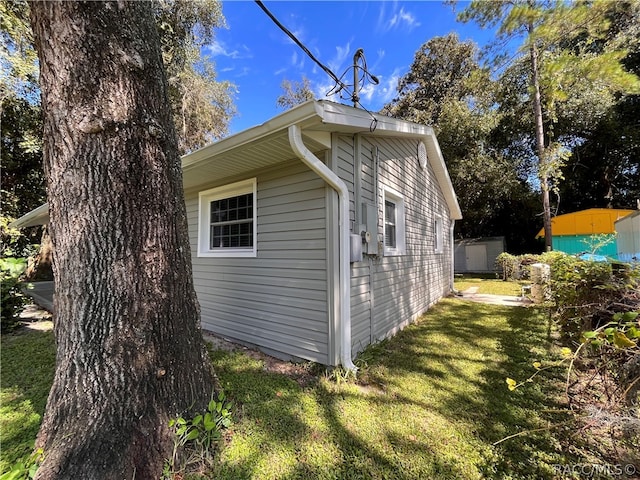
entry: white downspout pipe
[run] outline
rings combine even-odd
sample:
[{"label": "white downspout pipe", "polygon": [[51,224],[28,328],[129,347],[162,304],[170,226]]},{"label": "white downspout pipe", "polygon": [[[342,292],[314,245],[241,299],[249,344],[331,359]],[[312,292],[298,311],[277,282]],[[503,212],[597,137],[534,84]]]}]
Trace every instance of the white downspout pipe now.
[{"label": "white downspout pipe", "polygon": [[450,289],[451,293],[455,294],[459,293],[455,289],[454,284],[455,286],[455,250],[454,235],[455,219],[451,219],[450,224],[450,230],[449,237],[451,253],[451,261],[450,284]]},{"label": "white downspout pipe", "polygon": [[332,187],[338,193],[339,209],[339,250],[340,306],[339,313],[340,349],[340,358],[342,367],[350,371],[356,371],[357,367],[353,364],[351,356],[351,327],[350,304],[350,242],[349,211],[349,192],[344,182],[326,165],[319,159],[304,145],[300,127],[296,125],[291,125],[288,130],[289,142],[297,157]]}]

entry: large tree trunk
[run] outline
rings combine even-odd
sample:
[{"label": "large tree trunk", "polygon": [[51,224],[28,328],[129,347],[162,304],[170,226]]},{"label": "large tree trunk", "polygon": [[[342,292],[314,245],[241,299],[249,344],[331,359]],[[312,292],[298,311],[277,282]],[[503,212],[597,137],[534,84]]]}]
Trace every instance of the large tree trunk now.
[{"label": "large tree trunk", "polygon": [[55,376],[36,446],[44,447],[45,459],[36,477],[42,479],[159,479],[163,462],[169,456],[172,440],[168,419],[191,408],[201,409],[212,393],[212,377],[199,326],[199,312],[192,282],[186,219],[179,158],[156,29],[149,2],[37,2],[31,2],[31,19],[40,60],[44,131],[44,160],[50,211],[50,231],[55,252],[54,263],[57,359]]}]

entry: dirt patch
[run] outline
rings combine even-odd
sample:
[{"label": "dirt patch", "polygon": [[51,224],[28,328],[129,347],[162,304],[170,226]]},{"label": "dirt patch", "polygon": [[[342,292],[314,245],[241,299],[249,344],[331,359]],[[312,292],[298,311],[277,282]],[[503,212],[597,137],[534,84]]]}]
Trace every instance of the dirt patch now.
[{"label": "dirt patch", "polygon": [[212,345],[214,349],[226,351],[241,351],[251,358],[262,362],[264,371],[285,375],[298,383],[301,387],[305,387],[313,383],[317,380],[317,375],[318,365],[311,362],[295,362],[282,360],[269,355],[256,349],[245,346],[216,335],[210,332],[203,332],[203,336],[206,342]]}]

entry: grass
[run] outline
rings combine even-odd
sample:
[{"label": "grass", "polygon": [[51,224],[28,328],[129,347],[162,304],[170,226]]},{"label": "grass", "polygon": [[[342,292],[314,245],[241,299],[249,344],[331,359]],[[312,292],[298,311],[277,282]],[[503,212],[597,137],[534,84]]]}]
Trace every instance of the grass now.
[{"label": "grass", "polygon": [[4,472],[19,460],[23,460],[31,454],[44,411],[48,394],[52,383],[55,363],[55,350],[53,333],[33,330],[24,327],[14,333],[2,335],[0,355],[1,378],[0,393],[0,472]]},{"label": "grass", "polygon": [[507,390],[505,377],[525,379],[533,372],[532,362],[554,356],[546,334],[544,315],[539,310],[474,304],[445,299],[417,323],[391,339],[369,348],[358,359],[364,366],[358,384],[333,382],[321,377],[314,385],[304,387],[287,377],[266,372],[262,363],[239,352],[212,352],[214,366],[227,393],[241,405],[237,423],[211,477],[233,479],[251,478],[394,479],[434,478],[442,479],[521,478],[554,478],[553,465],[567,463],[552,432],[545,430],[509,440],[495,446],[491,444],[515,433],[546,427],[548,422],[563,420],[550,412],[558,410],[559,378],[547,376],[514,392]]},{"label": "grass", "polygon": [[528,284],[531,282],[522,282],[504,281],[496,277],[495,274],[480,275],[476,274],[466,274],[458,276],[454,279],[454,288],[459,291],[463,291],[471,287],[478,287],[478,293],[483,294],[521,296],[521,288],[523,284]]},{"label": "grass", "polygon": [[[211,358],[223,389],[235,405],[235,421],[209,477],[225,479],[402,479],[427,478],[450,479],[526,479],[553,478],[553,464],[568,464],[553,430],[545,429],[549,421],[558,422],[560,379],[552,373],[540,374],[535,382],[510,393],[504,378],[526,379],[533,371],[532,363],[558,355],[547,337],[547,327],[542,310],[495,306],[448,299],[435,306],[417,322],[395,336],[365,350],[357,359],[361,367],[357,383],[332,380],[321,374],[310,381],[267,371],[264,362],[241,351],[211,351]],[[31,450],[53,372],[53,340],[50,333],[25,331],[2,337],[2,470]],[[542,428],[542,430],[492,445],[510,434]]]}]

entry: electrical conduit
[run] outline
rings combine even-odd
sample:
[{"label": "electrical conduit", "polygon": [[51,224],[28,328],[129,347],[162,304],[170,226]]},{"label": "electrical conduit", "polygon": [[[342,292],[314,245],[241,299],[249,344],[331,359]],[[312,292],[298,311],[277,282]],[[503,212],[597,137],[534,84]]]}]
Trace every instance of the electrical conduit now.
[{"label": "electrical conduit", "polygon": [[350,234],[348,221],[349,217],[349,192],[344,182],[303,144],[301,128],[297,125],[291,125],[288,130],[289,142],[294,152],[302,162],[318,175],[337,192],[339,204],[339,252],[340,304],[339,314],[340,348],[340,358],[343,369],[355,372],[358,368],[352,363],[351,352],[351,328],[350,305]]}]

